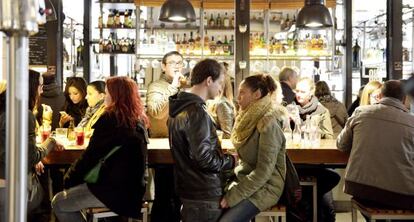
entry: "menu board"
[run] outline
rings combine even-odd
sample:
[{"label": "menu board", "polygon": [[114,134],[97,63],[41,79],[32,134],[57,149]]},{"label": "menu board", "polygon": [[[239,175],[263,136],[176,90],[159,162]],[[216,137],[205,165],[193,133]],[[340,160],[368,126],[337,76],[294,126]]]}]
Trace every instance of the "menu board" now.
[{"label": "menu board", "polygon": [[47,64],[47,36],[46,29],[44,25],[39,25],[39,32],[34,35],[29,37],[29,65],[39,65],[46,66]]}]

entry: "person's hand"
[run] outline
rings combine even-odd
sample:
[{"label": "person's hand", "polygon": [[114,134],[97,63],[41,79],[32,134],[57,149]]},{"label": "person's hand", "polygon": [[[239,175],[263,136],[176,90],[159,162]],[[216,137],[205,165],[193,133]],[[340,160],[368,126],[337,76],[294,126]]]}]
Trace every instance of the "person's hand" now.
[{"label": "person's hand", "polygon": [[229,208],[229,206],[227,200],[223,197],[220,202],[220,204],[221,208],[226,209],[224,208]]},{"label": "person's hand", "polygon": [[66,113],[60,113],[62,114],[59,122],[60,126],[62,126],[69,121],[73,119],[73,117]]},{"label": "person's hand", "polygon": [[52,118],[53,112],[52,108],[48,105],[44,104],[41,104],[43,108],[43,119],[51,120]]},{"label": "person's hand", "polygon": [[238,164],[239,157],[238,156],[237,152],[232,152],[230,153],[234,159],[234,166],[235,168]]},{"label": "person's hand", "polygon": [[61,151],[65,150],[64,146],[62,144],[55,140],[55,145],[54,149],[57,151]]},{"label": "person's hand", "polygon": [[176,71],[174,74],[173,80],[171,84],[173,86],[179,88],[181,86],[181,82],[180,79],[182,78],[186,79],[185,78],[180,72]]},{"label": "person's hand", "polygon": [[35,170],[37,175],[42,175],[40,174],[44,173],[44,166],[42,162],[40,160],[35,166]]}]

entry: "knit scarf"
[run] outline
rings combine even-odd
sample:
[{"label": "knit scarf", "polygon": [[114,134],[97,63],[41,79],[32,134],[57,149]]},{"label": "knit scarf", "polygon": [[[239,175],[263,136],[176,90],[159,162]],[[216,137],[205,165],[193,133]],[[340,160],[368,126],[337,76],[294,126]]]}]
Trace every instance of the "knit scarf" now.
[{"label": "knit scarf", "polygon": [[93,107],[88,107],[84,116],[80,123],[79,122],[78,127],[85,127],[91,118],[94,114],[101,106],[104,102],[104,100],[102,99]]},{"label": "knit scarf", "polygon": [[237,148],[241,147],[248,139],[252,134],[255,130],[259,120],[271,109],[273,108],[271,99],[270,94],[256,101],[251,104],[244,110],[240,111],[236,117],[234,126],[233,131],[231,136],[231,140],[236,149]]},{"label": "knit scarf", "polygon": [[301,117],[303,120],[302,116],[303,117],[307,118],[305,116],[313,112],[317,109],[319,101],[318,100],[316,97],[317,96],[312,96],[312,97],[308,104],[307,104],[303,106],[298,105],[299,113]]}]

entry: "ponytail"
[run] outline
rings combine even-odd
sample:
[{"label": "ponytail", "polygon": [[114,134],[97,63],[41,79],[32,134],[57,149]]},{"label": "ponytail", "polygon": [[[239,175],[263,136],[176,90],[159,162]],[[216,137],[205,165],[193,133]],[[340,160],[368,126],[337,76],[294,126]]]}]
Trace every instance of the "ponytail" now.
[{"label": "ponytail", "polygon": [[263,97],[274,92],[277,88],[277,86],[275,82],[271,76],[264,74],[260,74],[256,75],[250,76],[244,79],[244,83],[253,91],[260,90],[261,94],[261,97]]}]

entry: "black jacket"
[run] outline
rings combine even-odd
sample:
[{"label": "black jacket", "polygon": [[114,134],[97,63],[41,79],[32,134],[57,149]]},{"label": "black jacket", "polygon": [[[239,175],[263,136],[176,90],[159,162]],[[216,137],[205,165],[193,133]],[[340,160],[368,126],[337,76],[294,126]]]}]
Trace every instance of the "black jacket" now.
[{"label": "black jacket", "polygon": [[168,123],[170,146],[175,163],[174,167],[175,171],[175,185],[178,195],[183,198],[195,200],[199,200],[214,199],[222,196],[224,183],[221,172],[234,168],[234,158],[227,154],[223,154],[216,132],[216,128],[205,108],[205,102],[198,96],[191,93],[182,92],[170,97],[169,104],[169,118]]},{"label": "black jacket", "polygon": [[43,88],[43,92],[40,97],[39,105],[38,110],[39,111],[38,116],[42,117],[43,110],[41,106],[41,104],[45,104],[50,106],[51,107],[53,111],[52,120],[52,125],[51,123],[52,130],[59,127],[60,113],[58,112],[64,109],[65,100],[66,100],[64,95],[60,87],[55,82],[48,85],[44,85]]},{"label": "black jacket", "polygon": [[283,99],[284,105],[286,105],[290,104],[295,101],[295,98],[296,96],[294,92],[287,83],[283,82],[279,82],[281,83],[282,92],[284,97]]},{"label": "black jacket", "polygon": [[145,181],[144,177],[148,138],[145,130],[140,124],[136,129],[119,126],[114,116],[104,113],[94,125],[95,129],[93,135],[87,148],[82,155],[71,167],[65,176],[64,181],[65,188],[69,188],[84,183],[84,176],[105,156],[116,146],[121,145],[121,148],[108,158],[101,169],[97,183],[93,184],[87,184],[90,191],[102,202],[110,209],[120,215],[136,218],[138,217],[142,204],[142,200],[145,190]]}]

